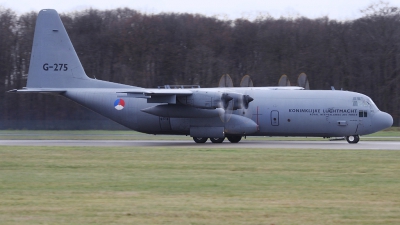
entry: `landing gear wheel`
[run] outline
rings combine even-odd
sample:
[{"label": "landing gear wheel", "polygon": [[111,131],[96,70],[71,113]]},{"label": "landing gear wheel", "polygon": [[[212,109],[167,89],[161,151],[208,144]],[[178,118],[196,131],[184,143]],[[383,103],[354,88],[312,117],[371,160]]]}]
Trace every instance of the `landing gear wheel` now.
[{"label": "landing gear wheel", "polygon": [[351,144],[355,144],[359,142],[360,138],[359,139],[359,135],[354,135],[350,136],[346,136],[346,138],[347,142]]},{"label": "landing gear wheel", "polygon": [[193,140],[197,143],[205,143],[208,139],[209,138],[205,138],[193,137]]},{"label": "landing gear wheel", "polygon": [[210,138],[211,142],[214,143],[222,143],[223,142],[225,138]]},{"label": "landing gear wheel", "polygon": [[227,136],[227,139],[232,143],[237,143],[241,140],[242,136]]}]

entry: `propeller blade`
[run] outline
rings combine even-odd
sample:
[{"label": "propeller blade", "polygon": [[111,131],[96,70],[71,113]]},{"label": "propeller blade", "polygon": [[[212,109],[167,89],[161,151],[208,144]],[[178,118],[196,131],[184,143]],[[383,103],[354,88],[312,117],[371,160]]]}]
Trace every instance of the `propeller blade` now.
[{"label": "propeller blade", "polygon": [[299,76],[297,82],[298,80],[298,86],[301,87],[302,87],[307,90],[310,90],[309,83],[307,76],[305,73],[301,73]]},{"label": "propeller blade", "polygon": [[254,87],[253,84],[253,82],[249,75],[245,75],[242,79],[240,83],[240,87]]},{"label": "propeller blade", "polygon": [[281,76],[278,83],[278,86],[291,86],[290,82],[287,76],[287,74],[286,76],[285,74]]},{"label": "propeller blade", "polygon": [[233,87],[233,83],[232,78],[228,75],[230,74],[224,74],[226,75],[222,75],[222,77],[220,79],[218,87]]}]

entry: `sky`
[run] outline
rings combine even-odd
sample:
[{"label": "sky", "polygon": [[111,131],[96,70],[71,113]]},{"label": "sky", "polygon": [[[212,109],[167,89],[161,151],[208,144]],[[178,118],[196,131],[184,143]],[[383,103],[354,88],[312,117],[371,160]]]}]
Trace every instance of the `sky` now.
[{"label": "sky", "polygon": [[[0,7],[6,8],[10,8],[18,14],[49,8],[55,9],[60,13],[67,13],[91,8],[103,10],[106,9],[114,9],[120,7],[126,7],[137,10],[143,13],[152,14],[173,12],[178,13],[197,13],[209,16],[216,16],[222,19],[231,19],[242,18],[253,19],[260,15],[269,15],[275,18],[284,17],[292,17],[303,16],[312,19],[328,16],[330,19],[343,20],[351,20],[356,19],[362,16],[361,10],[372,4],[376,4],[380,0],[66,0],[0,0]],[[400,7],[400,0],[383,0],[391,6]]]}]

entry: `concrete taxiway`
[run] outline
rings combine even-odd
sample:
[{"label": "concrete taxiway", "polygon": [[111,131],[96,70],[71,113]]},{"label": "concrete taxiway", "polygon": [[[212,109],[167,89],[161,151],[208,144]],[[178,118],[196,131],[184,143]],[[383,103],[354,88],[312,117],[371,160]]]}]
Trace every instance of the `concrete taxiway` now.
[{"label": "concrete taxiway", "polygon": [[199,148],[237,148],[241,149],[254,148],[259,148],[298,149],[338,149],[361,150],[400,150],[400,142],[396,141],[361,141],[357,144],[349,144],[345,141],[257,141],[243,140],[239,143],[233,144],[226,141],[224,143],[216,144],[209,142],[202,144],[197,144],[190,140],[178,140],[180,141],[172,140],[93,140],[0,140],[0,146],[90,146],[94,147],[98,146],[111,147],[172,147]]}]

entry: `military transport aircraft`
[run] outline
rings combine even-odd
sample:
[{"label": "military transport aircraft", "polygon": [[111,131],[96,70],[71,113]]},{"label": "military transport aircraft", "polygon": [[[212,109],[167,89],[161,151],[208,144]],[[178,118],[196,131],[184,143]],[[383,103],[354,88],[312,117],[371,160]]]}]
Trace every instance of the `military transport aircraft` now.
[{"label": "military transport aircraft", "polygon": [[[222,143],[226,137],[232,143],[238,143],[243,136],[286,136],[345,137],[349,143],[357,143],[360,135],[370,134],[392,126],[393,121],[392,116],[379,110],[372,100],[367,96],[356,92],[328,90],[305,90],[301,87],[253,87],[251,80],[242,81],[244,87],[223,84],[216,88],[201,88],[194,86],[165,86],[164,88],[148,89],[89,78],[86,74],[57,12],[52,9],[45,9],[40,11],[37,18],[27,84],[25,88],[9,91],[20,93],[47,93],[61,95],[131,129],[148,134],[173,134],[190,135],[196,143],[204,143],[209,139],[214,143]],[[229,79],[224,79],[220,84],[225,82],[229,83]]]}]

